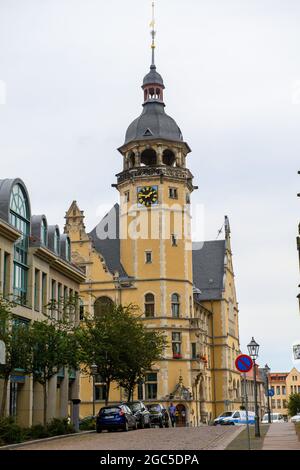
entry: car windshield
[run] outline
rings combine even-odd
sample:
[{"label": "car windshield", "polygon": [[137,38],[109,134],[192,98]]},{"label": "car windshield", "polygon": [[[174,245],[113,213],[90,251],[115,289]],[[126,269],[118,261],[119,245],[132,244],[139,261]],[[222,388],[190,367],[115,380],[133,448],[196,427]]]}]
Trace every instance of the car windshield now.
[{"label": "car windshield", "polygon": [[221,417],[228,417],[232,415],[232,412],[224,412],[224,413],[219,416]]},{"label": "car windshield", "polygon": [[148,407],[149,411],[160,412],[161,410],[160,405],[149,405]]},{"label": "car windshield", "polygon": [[100,414],[103,415],[110,415],[115,414],[120,412],[120,408],[116,407],[112,407],[110,408],[105,408],[101,410],[100,409]]},{"label": "car windshield", "polygon": [[268,414],[266,414],[263,416],[263,420],[268,420]]},{"label": "car windshield", "polygon": [[130,409],[134,412],[142,410],[141,409],[141,404],[139,403],[132,403],[128,405]]}]

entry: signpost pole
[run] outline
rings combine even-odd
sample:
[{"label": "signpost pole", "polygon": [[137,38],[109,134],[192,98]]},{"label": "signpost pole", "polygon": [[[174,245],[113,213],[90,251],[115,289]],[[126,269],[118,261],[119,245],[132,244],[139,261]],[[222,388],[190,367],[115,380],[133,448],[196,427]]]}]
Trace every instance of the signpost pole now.
[{"label": "signpost pole", "polygon": [[250,437],[249,419],[248,412],[248,399],[247,388],[246,377],[246,373],[244,373],[243,376],[244,388],[245,406],[246,416],[247,430],[247,434],[248,450],[251,450]]}]

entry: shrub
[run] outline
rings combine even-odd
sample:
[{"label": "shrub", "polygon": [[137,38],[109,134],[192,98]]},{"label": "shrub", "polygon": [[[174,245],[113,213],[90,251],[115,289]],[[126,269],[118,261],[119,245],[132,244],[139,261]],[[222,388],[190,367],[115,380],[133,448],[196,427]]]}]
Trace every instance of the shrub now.
[{"label": "shrub", "polygon": [[0,421],[0,442],[4,444],[12,444],[21,442],[24,440],[26,433],[25,429],[16,424],[13,418],[12,417],[8,417],[6,418],[2,418]]},{"label": "shrub", "polygon": [[53,436],[69,434],[75,432],[73,425],[69,423],[68,418],[61,418],[63,419],[58,418],[54,418],[48,423],[47,424],[46,429],[48,433],[49,436]]},{"label": "shrub", "polygon": [[79,426],[81,431],[84,431],[95,430],[96,425],[96,421],[94,417],[87,417],[82,420]]},{"label": "shrub", "polygon": [[44,426],[41,424],[37,424],[33,426],[28,430],[27,437],[29,439],[39,439],[49,437],[50,434],[49,433],[45,426]]}]

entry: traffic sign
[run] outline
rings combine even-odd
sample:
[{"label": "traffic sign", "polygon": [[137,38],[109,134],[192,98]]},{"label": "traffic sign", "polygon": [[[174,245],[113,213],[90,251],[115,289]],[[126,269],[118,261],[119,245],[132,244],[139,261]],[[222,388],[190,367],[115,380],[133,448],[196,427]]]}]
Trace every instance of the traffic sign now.
[{"label": "traffic sign", "polygon": [[275,393],[273,389],[268,389],[268,395],[269,397],[273,397]]},{"label": "traffic sign", "polygon": [[240,355],[236,358],[235,363],[237,370],[238,370],[243,373],[249,372],[252,368],[253,366],[253,362],[250,356],[246,355]]}]

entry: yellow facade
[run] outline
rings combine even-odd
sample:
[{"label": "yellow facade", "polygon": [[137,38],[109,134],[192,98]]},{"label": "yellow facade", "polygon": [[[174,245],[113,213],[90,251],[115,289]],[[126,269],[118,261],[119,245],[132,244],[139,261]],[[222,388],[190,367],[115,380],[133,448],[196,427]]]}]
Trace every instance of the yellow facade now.
[{"label": "yellow facade", "polygon": [[274,389],[274,395],[271,400],[271,408],[273,413],[279,413],[283,415],[288,420],[288,410],[287,406],[288,400],[290,395],[296,393],[300,393],[300,372],[294,367],[290,372],[286,372],[278,373],[274,372],[270,373],[269,378],[269,382],[270,388]]},{"label": "yellow facade", "polygon": [[[81,285],[82,308],[92,315],[99,302],[112,301],[122,305],[134,304],[138,306],[144,323],[149,328],[155,328],[166,335],[168,343],[161,361],[155,365],[135,392],[135,398],[142,398],[146,403],[159,402],[168,405],[171,401],[177,406],[181,425],[197,425],[201,422],[208,422],[225,409],[237,407],[241,404],[240,374],[235,370],[234,362],[239,350],[238,312],[231,252],[229,221],[225,219],[225,240],[204,243],[203,247],[194,248],[191,239],[191,194],[197,188],[193,184],[193,176],[188,168],[188,156],[191,151],[175,121],[165,113],[164,92],[165,87],[161,75],[157,73],[153,48],[151,69],[144,78],[142,87],[144,99],[142,114],[130,124],[127,130],[124,144],[118,149],[122,157],[117,181],[112,185],[119,191],[119,202],[91,233],[85,233],[84,214],[74,200],[66,215],[65,233],[72,239],[72,260],[86,270],[86,282]],[[89,377],[82,377],[80,385],[81,417],[92,413],[93,386]],[[110,394],[110,401],[115,402],[125,399],[123,391],[115,387]],[[103,403],[103,386],[97,381],[97,408]]]}]

